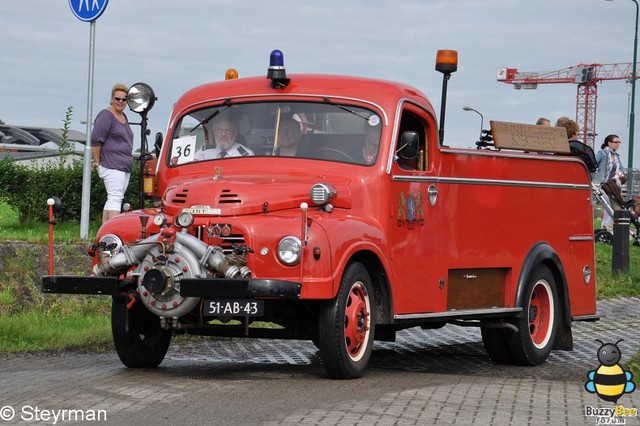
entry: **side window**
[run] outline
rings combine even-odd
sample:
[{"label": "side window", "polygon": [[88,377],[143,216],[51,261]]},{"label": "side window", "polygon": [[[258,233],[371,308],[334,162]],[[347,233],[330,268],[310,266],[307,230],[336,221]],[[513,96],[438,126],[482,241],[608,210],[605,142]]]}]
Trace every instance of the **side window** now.
[{"label": "side window", "polygon": [[[416,114],[408,110],[404,110],[401,118],[398,136],[398,140],[396,144],[396,161],[400,168],[406,170],[425,171],[428,158],[428,134],[426,122]],[[418,136],[418,145],[417,150],[404,148],[401,142],[403,133],[408,131],[416,132]]]}]

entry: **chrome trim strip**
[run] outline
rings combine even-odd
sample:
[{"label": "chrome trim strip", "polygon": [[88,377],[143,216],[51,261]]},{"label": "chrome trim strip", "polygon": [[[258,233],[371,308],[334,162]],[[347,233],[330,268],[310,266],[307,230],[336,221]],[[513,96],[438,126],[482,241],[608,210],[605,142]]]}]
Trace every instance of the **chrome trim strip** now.
[{"label": "chrome trim strip", "polygon": [[571,236],[570,238],[569,236],[569,241],[592,241],[594,240],[594,236]]},{"label": "chrome trim strip", "polygon": [[496,314],[517,313],[522,312],[522,308],[518,307],[519,308],[495,308],[479,309],[457,310],[449,310],[444,312],[432,313],[426,313],[406,314],[394,315],[394,320],[424,319],[455,318],[467,317],[471,316]]},{"label": "chrome trim strip", "polygon": [[570,183],[545,182],[539,181],[521,181],[515,180],[493,179],[463,178],[448,177],[428,176],[417,176],[393,175],[391,180],[402,182],[427,182],[446,183],[459,184],[482,185],[501,185],[510,186],[533,187],[553,188],[564,189],[590,189],[590,185],[586,184]]}]

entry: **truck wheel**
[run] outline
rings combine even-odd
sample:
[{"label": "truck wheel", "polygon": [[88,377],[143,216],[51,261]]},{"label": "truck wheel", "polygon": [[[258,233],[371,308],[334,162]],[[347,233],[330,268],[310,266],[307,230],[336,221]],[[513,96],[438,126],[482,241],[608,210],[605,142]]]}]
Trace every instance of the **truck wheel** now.
[{"label": "truck wheel", "polygon": [[523,315],[515,321],[519,331],[515,333],[508,332],[510,347],[515,363],[522,365],[540,365],[547,359],[554,345],[558,329],[559,313],[557,290],[554,277],[548,267],[541,265],[535,270],[526,284],[523,311]]},{"label": "truck wheel", "polygon": [[374,334],[374,324],[372,320],[372,308],[371,299],[373,294],[371,279],[364,265],[357,261],[347,266],[343,276],[337,296],[323,307],[320,313],[319,324],[319,342],[320,356],[330,377],[337,379],[351,379],[360,377],[366,369],[371,353]]},{"label": "truck wheel", "polygon": [[487,354],[492,361],[497,364],[513,364],[513,359],[509,346],[507,333],[512,333],[511,331],[504,329],[498,328],[482,327],[481,325],[481,334],[484,347]]},{"label": "truck wheel", "polygon": [[159,318],[144,307],[142,303],[136,302],[128,309],[126,299],[113,298],[112,305],[112,334],[117,354],[124,365],[131,368],[147,368],[156,367],[161,363],[165,356],[171,340],[172,334],[171,330],[162,330]]}]

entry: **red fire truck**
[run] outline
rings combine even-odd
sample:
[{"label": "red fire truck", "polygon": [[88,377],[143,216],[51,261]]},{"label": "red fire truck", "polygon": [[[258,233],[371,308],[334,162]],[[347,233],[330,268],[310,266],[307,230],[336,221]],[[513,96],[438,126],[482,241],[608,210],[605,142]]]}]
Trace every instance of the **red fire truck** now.
[{"label": "red fire truck", "polygon": [[[572,350],[572,321],[596,319],[593,222],[589,171],[584,161],[558,145],[557,134],[539,127],[492,122],[496,145],[479,149],[451,147],[444,144],[444,117],[447,82],[457,67],[457,51],[439,51],[435,70],[444,74],[440,126],[430,100],[416,88],[394,82],[333,75],[287,75],[282,52],[274,50],[266,77],[232,78],[192,88],[176,101],[158,151],[155,178],[156,207],[126,212],[102,225],[90,250],[95,264],[87,276],[43,276],[42,291],[50,293],[102,294],[111,296],[113,337],[120,360],[128,367],[155,367],[163,361],[173,334],[296,339],[312,340],[330,377],[348,379],[362,376],[370,357],[374,339],[392,341],[399,330],[411,327],[436,328],[449,324],[480,327],[485,348],[493,362],[526,365],[543,364],[552,349]],[[135,85],[128,100],[135,108],[153,102]]]}]

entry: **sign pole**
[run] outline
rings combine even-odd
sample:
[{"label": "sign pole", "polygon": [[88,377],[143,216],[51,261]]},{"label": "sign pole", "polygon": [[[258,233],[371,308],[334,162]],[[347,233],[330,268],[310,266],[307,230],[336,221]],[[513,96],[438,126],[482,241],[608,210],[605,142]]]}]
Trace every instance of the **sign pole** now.
[{"label": "sign pole", "polygon": [[83,166],[82,199],[81,206],[80,237],[87,240],[89,235],[90,211],[91,179],[92,157],[91,137],[93,117],[92,115],[94,76],[95,40],[95,21],[100,17],[107,7],[108,0],[75,0],[69,0],[69,6],[73,14],[80,20],[84,22],[90,22],[90,44],[87,101],[86,128],[86,135]]},{"label": "sign pole", "polygon": [[81,207],[81,215],[80,238],[87,240],[89,235],[90,211],[91,175],[92,161],[92,156],[91,137],[93,116],[92,115],[94,76],[95,38],[95,21],[90,21],[90,44],[87,101],[86,139],[85,146],[83,168],[82,198]]}]

